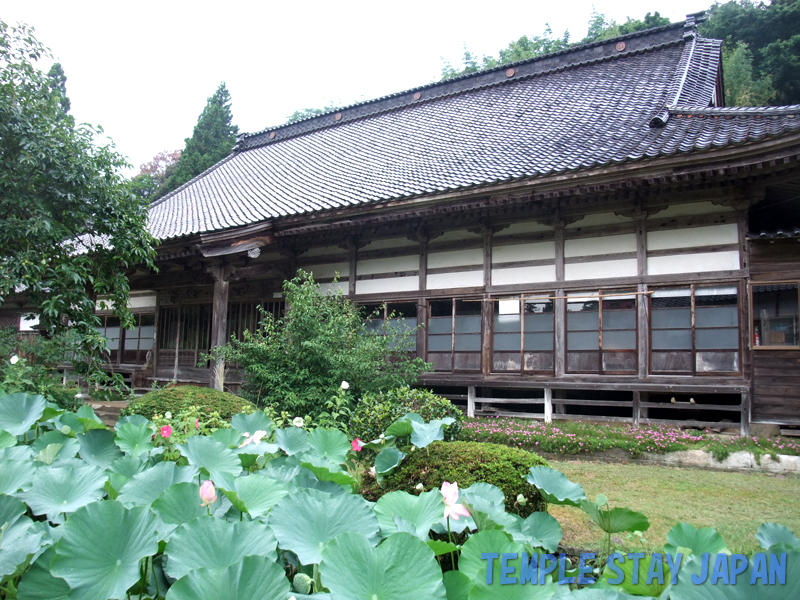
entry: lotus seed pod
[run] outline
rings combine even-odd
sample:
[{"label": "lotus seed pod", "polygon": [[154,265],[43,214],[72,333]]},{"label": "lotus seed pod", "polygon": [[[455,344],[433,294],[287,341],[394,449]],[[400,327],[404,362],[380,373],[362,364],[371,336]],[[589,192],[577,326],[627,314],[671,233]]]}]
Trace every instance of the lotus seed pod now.
[{"label": "lotus seed pod", "polygon": [[313,583],[313,579],[307,575],[303,573],[297,573],[293,579],[293,586],[296,592],[302,594],[306,595],[310,595],[312,591]]}]

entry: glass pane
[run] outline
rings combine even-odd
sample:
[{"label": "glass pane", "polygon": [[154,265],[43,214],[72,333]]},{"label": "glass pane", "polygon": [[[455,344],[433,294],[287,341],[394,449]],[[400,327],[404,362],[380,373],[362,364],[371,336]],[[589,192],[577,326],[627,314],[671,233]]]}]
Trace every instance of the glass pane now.
[{"label": "glass pane", "polygon": [[697,352],[696,359],[697,364],[696,369],[699,372],[739,372],[739,352]]},{"label": "glass pane", "polygon": [[428,350],[433,352],[438,351],[443,351],[450,352],[452,348],[452,336],[448,335],[430,335],[428,338]]},{"label": "glass pane", "polygon": [[444,317],[452,315],[452,301],[448,299],[449,300],[438,300],[430,302],[430,315],[433,317]]},{"label": "glass pane", "polygon": [[452,329],[452,317],[440,318],[430,318],[428,325],[428,330],[430,334],[451,333]]},{"label": "glass pane", "polygon": [[599,348],[599,338],[597,333],[593,332],[569,332],[567,335],[567,346],[569,350],[594,350]]},{"label": "glass pane", "polygon": [[384,321],[383,319],[368,319],[365,323],[365,327],[368,333],[383,333]]},{"label": "glass pane", "polygon": [[526,333],[524,340],[524,350],[530,350],[553,351],[553,336],[552,332],[547,332],[545,333]]},{"label": "glass pane", "polygon": [[398,318],[388,319],[389,326],[399,331],[409,331],[413,329],[417,326],[417,320],[416,316],[412,317]]},{"label": "glass pane", "polygon": [[126,338],[135,338],[139,337],[139,327],[134,327],[131,329],[126,329]]},{"label": "glass pane", "polygon": [[481,333],[481,316],[457,316],[455,319],[455,333]]},{"label": "glass pane", "polygon": [[394,314],[395,319],[396,318],[404,317],[407,321],[411,318],[417,319],[417,305],[414,303],[392,303],[387,306],[388,314],[390,315]]},{"label": "glass pane", "polygon": [[526,332],[552,332],[554,327],[554,320],[553,313],[547,313],[543,314],[526,314],[524,324]]},{"label": "glass pane", "polygon": [[508,299],[506,300],[500,300],[494,303],[494,315],[512,315],[520,313],[520,299]]},{"label": "glass pane", "polygon": [[428,355],[428,362],[432,363],[434,367],[434,371],[451,371],[452,367],[452,355],[448,352],[446,353],[432,353]]},{"label": "glass pane", "polygon": [[151,324],[150,326],[142,326],[140,330],[140,336],[138,337],[145,338],[153,338],[154,336],[154,328]]},{"label": "glass pane", "polygon": [[454,370],[461,371],[479,371],[481,367],[481,353],[465,353],[456,353],[454,360]]},{"label": "glass pane", "polygon": [[514,353],[512,352],[495,352],[493,355],[493,371],[520,371],[520,356],[519,352]]},{"label": "glass pane", "polygon": [[142,327],[151,327],[155,325],[155,314],[142,314],[140,323]]},{"label": "glass pane", "polygon": [[737,306],[738,302],[738,295],[736,287],[730,286],[728,287],[716,287],[696,288],[695,293],[695,303],[697,307],[706,306]]},{"label": "glass pane", "polygon": [[696,327],[700,328],[709,327],[738,327],[738,306],[712,307],[708,307],[702,308],[698,306],[696,309]]},{"label": "glass pane", "polygon": [[798,284],[773,284],[767,285],[753,286],[753,310],[754,342],[756,346],[795,346],[800,345],[800,338],[798,334]]},{"label": "glass pane", "polygon": [[595,311],[596,312],[584,312],[568,313],[568,331],[589,330],[597,331],[599,328],[599,313]]},{"label": "glass pane", "polygon": [[691,328],[691,308],[677,308],[675,309],[654,309],[652,313],[652,329],[679,328]]},{"label": "glass pane", "polygon": [[692,350],[692,333],[690,329],[685,330],[657,330],[652,332],[652,348],[655,350],[670,350],[675,349]]},{"label": "glass pane", "polygon": [[142,350],[151,350],[153,346],[153,339],[151,338],[141,338],[139,341],[139,349]]},{"label": "glass pane", "polygon": [[504,315],[500,314],[494,316],[494,331],[499,333],[504,332],[520,332],[520,318],[519,314],[513,315]]},{"label": "glass pane", "polygon": [[524,369],[528,372],[552,372],[554,368],[553,356],[553,352],[524,352]]},{"label": "glass pane", "polygon": [[653,309],[668,308],[691,308],[691,290],[687,288],[681,288],[679,289],[664,289],[656,290],[652,295],[651,305]]},{"label": "glass pane", "polygon": [[599,372],[599,352],[567,352],[567,370],[574,372]]},{"label": "glass pane", "polygon": [[638,362],[636,354],[632,352],[603,352],[603,370],[617,372],[633,372],[637,370]]},{"label": "glass pane", "polygon": [[363,311],[362,313],[365,318],[375,317],[379,318],[383,318],[384,314],[384,304],[366,304],[361,306]]},{"label": "glass pane", "polygon": [[521,347],[521,335],[518,333],[502,333],[500,334],[495,334],[494,337],[493,346],[495,351],[512,351],[516,350],[519,354]]},{"label": "glass pane", "polygon": [[605,312],[613,310],[636,310],[636,295],[622,296],[615,294],[604,298],[603,299],[603,311]]},{"label": "glass pane", "polygon": [[603,329],[625,329],[636,330],[636,312],[631,310],[619,311],[603,311]]},{"label": "glass pane", "polygon": [[456,300],[455,307],[456,315],[475,315],[480,316],[482,311],[482,300]]},{"label": "glass pane", "polygon": [[111,338],[107,340],[106,347],[109,350],[118,350],[119,348],[119,338]]},{"label": "glass pane", "polygon": [[455,336],[455,351],[475,351],[480,352],[481,348],[481,334],[470,334],[466,335],[463,334]]},{"label": "glass pane", "polygon": [[114,327],[119,328],[120,326],[120,320],[118,317],[110,316],[106,318],[106,327],[112,328]]},{"label": "glass pane", "polygon": [[554,311],[554,305],[552,300],[526,300],[524,306],[525,314],[552,314]]},{"label": "glass pane", "polygon": [[653,351],[651,357],[651,372],[692,372],[692,352],[657,352]]},{"label": "glass pane", "polygon": [[606,350],[636,350],[636,332],[634,331],[623,330],[619,331],[603,331],[603,348]]},{"label": "glass pane", "polygon": [[105,336],[112,339],[121,337],[120,336],[120,327],[107,327],[105,332]]},{"label": "glass pane", "polygon": [[739,349],[739,329],[697,329],[695,333],[696,343],[697,350],[704,349]]}]

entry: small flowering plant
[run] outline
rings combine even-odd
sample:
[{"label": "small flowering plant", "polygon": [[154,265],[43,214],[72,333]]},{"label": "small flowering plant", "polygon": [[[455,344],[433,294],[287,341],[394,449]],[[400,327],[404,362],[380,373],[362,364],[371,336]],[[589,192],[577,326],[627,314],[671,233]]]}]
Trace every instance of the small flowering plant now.
[{"label": "small flowering plant", "polygon": [[188,438],[195,435],[210,435],[216,430],[230,428],[230,424],[220,417],[218,412],[206,412],[197,407],[190,407],[179,412],[174,416],[169,410],[162,415],[154,414],[150,426],[153,432],[153,438],[152,443],[156,446],[164,446],[164,458],[168,460],[176,460],[181,456],[177,446],[185,443]]}]

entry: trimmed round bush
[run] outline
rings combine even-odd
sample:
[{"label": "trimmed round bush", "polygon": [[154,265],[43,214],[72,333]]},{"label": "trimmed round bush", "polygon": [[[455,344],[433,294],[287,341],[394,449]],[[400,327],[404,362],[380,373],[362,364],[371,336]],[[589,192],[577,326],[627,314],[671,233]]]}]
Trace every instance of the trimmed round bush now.
[{"label": "trimmed round bush", "polygon": [[[384,479],[383,487],[379,487],[375,480],[365,476],[361,492],[365,498],[372,501],[389,492],[399,490],[418,495],[417,484],[422,483],[425,491],[438,488],[446,481],[458,483],[459,488],[465,488],[477,482],[485,482],[496,486],[502,490],[505,496],[506,510],[525,517],[536,511],[545,510],[544,502],[538,490],[525,480],[529,470],[532,466],[549,466],[546,460],[531,452],[498,444],[456,441],[452,442],[435,442],[424,449],[419,449],[410,453],[396,470]],[[528,500],[525,506],[514,506],[519,493]]]},{"label": "trimmed round bush", "polygon": [[176,386],[161,390],[153,391],[131,401],[122,412],[122,416],[137,414],[152,420],[154,414],[162,415],[168,411],[176,414],[183,409],[194,406],[207,413],[212,412],[218,412],[221,418],[228,421],[236,414],[255,410],[255,406],[250,402],[233,394],[196,386]]},{"label": "trimmed round bush", "polygon": [[374,394],[365,394],[357,404],[350,425],[350,430],[354,436],[367,441],[376,439],[395,421],[410,412],[417,413],[426,421],[448,417],[452,417],[457,421],[444,429],[446,441],[457,439],[462,427],[464,416],[460,409],[445,398],[438,396],[429,390],[421,389],[412,389],[405,386],[385,392]]}]

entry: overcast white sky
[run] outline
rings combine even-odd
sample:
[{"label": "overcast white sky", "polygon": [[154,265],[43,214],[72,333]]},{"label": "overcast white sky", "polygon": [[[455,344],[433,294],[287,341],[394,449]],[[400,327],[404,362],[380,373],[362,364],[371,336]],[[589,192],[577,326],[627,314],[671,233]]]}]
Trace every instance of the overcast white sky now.
[{"label": "overcast white sky", "polygon": [[[135,2],[72,0],[4,0],[0,18],[11,24],[22,22],[36,27],[38,39],[50,48],[65,70],[73,114],[78,120],[101,126],[136,169],[162,150],[182,149],[206,101],[222,80],[231,92],[234,121],[244,133],[283,123],[297,108],[322,107],[331,102],[350,103],[408,89],[438,79],[444,59],[459,65],[464,43],[477,54],[493,54],[523,34],[539,35],[548,22],[557,36],[568,29],[574,42],[584,37],[593,7],[614,19],[642,18],[647,11],[657,11],[675,21],[709,6],[713,0],[544,0],[471,2],[466,0],[385,2],[339,1],[276,2],[144,0]],[[46,72],[51,63],[40,66]]]}]

